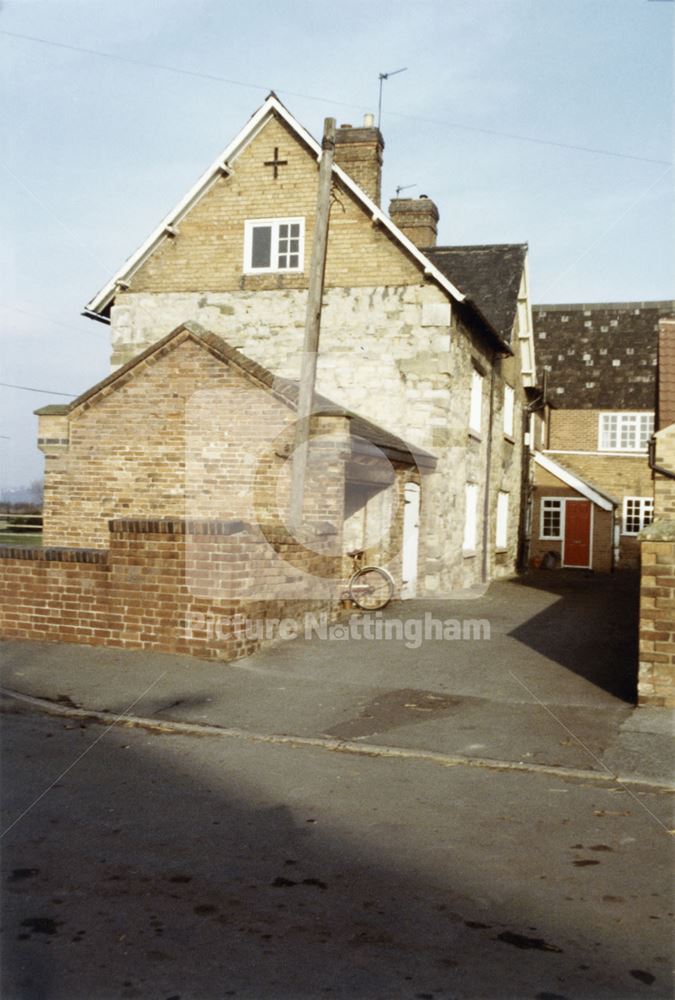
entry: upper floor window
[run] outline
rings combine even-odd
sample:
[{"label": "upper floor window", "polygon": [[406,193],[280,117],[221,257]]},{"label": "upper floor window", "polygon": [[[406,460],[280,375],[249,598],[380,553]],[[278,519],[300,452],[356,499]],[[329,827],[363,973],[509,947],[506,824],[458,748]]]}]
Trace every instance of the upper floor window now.
[{"label": "upper floor window", "polygon": [[244,252],[244,272],[249,273],[260,273],[286,271],[301,272],[304,267],[304,218],[282,218],[280,219],[268,219],[246,220],[245,225]]},{"label": "upper floor window", "polygon": [[649,497],[625,497],[623,508],[623,534],[628,535],[636,535],[653,520],[654,504],[653,498]]},{"label": "upper floor window", "polygon": [[483,385],[483,377],[480,372],[473,368],[472,374],[469,419],[469,428],[476,433],[481,433],[482,413]]},{"label": "upper floor window", "polygon": [[504,385],[503,416],[503,427],[504,435],[513,439],[514,421],[514,389],[508,385]]},{"label": "upper floor window", "polygon": [[604,413],[600,415],[599,434],[599,449],[613,451],[644,451],[654,430],[654,413],[620,412],[617,413]]}]

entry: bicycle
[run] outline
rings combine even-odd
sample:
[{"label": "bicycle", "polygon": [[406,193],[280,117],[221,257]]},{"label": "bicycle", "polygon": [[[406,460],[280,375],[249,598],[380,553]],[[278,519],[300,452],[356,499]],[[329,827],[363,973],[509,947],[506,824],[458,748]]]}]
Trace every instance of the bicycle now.
[{"label": "bicycle", "polygon": [[394,579],[385,568],[372,565],[364,566],[358,565],[364,556],[364,550],[355,550],[347,553],[353,562],[354,570],[348,582],[346,595],[357,607],[367,611],[379,610],[387,606],[393,597],[395,589]]}]

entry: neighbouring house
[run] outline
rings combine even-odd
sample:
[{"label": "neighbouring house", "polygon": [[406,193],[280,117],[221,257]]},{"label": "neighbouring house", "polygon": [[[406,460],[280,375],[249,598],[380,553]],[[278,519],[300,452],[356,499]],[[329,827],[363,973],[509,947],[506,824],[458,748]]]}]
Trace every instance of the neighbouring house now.
[{"label": "neighbouring house", "polygon": [[650,444],[650,463],[654,476],[654,520],[640,534],[641,556],[640,641],[638,685],[638,699],[641,704],[675,706],[675,310],[673,317],[661,319],[659,324],[657,418],[655,435]]},{"label": "neighbouring house", "polygon": [[535,305],[533,309],[539,384],[545,389],[546,418],[533,432],[532,506],[530,556],[538,563],[551,552],[561,565],[602,571],[639,565],[639,533],[652,521],[654,508],[654,483],[648,459],[648,444],[654,429],[658,329],[660,320],[675,311],[674,301],[651,302]]}]

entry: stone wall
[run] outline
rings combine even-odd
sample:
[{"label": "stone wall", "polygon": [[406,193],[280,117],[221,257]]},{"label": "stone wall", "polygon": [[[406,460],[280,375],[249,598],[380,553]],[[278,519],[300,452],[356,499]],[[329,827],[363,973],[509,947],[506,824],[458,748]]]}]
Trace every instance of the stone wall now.
[{"label": "stone wall", "polygon": [[[426,479],[420,536],[428,539],[425,560],[419,568],[420,586],[433,595],[476,583],[482,578],[482,545],[475,558],[463,558],[464,484],[469,479],[484,485],[487,463],[491,368],[497,367],[493,390],[493,425],[488,547],[489,574],[496,576],[514,574],[517,553],[520,518],[524,392],[516,358],[495,359],[479,338],[452,315],[447,298],[431,283],[390,287],[326,289],[317,378],[317,391],[433,453],[438,459],[437,471]],[[294,379],[299,376],[306,300],[304,292],[286,289],[278,291],[138,294],[129,292],[119,296],[112,313],[114,348],[120,361],[163,336],[189,316],[262,365],[280,375]],[[481,440],[467,432],[471,375],[476,362],[485,372]],[[497,555],[493,549],[498,491],[510,493],[507,551]],[[515,388],[514,437],[508,440],[503,433],[504,382]],[[478,505],[482,515],[484,502],[483,485]]]},{"label": "stone wall", "polygon": [[[106,551],[0,547],[0,634],[5,638],[71,642],[192,654],[203,658],[229,660],[252,653],[263,644],[285,636],[278,634],[274,621],[293,619],[302,622],[304,614],[326,614],[330,621],[340,613],[342,589],[341,560],[330,551],[330,542],[317,537],[313,549],[306,548],[274,525],[261,527],[239,522],[176,520],[110,521],[109,547]],[[244,621],[259,623],[245,628]]]},{"label": "stone wall", "polygon": [[[478,482],[484,492],[489,452],[491,458],[487,521],[487,568],[490,575],[510,575],[515,569],[521,513],[522,435],[524,396],[517,364],[508,358],[502,365],[486,347],[485,330],[469,329],[452,316],[449,296],[425,277],[420,266],[350,194],[335,183],[331,211],[317,388],[320,392],[433,453],[439,459],[436,472],[426,481],[420,535],[428,543],[418,572],[422,590],[436,595],[480,581],[484,567],[483,537],[475,558],[463,558],[462,547],[466,479]],[[315,208],[317,161],[276,118],[265,125],[235,162],[232,175],[216,180],[208,192],[178,225],[178,234],[165,242],[130,278],[129,289],[119,289],[111,314],[113,365],[119,366],[186,320],[194,320],[273,372],[293,379],[299,375],[306,308],[307,266],[304,273],[246,274],[243,258],[245,220],[260,218],[302,217],[305,221],[305,262],[310,260]],[[493,389],[485,379],[483,429],[480,441],[467,434],[471,373],[476,362],[487,372],[498,366]],[[493,549],[498,491],[510,493],[507,549],[497,554]],[[513,441],[506,441],[500,426],[504,379],[516,390]],[[279,168],[277,178],[266,164],[275,146],[287,164]],[[488,434],[491,397],[495,433]],[[481,519],[485,504],[479,497]]]},{"label": "stone wall", "polygon": [[654,523],[640,535],[642,571],[641,575],[638,696],[639,705],[675,707],[675,520],[663,520]]}]

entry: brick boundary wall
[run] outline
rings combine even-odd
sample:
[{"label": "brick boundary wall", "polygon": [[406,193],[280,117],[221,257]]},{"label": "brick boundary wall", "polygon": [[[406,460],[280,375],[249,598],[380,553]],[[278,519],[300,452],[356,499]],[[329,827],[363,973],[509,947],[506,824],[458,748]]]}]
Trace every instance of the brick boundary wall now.
[{"label": "brick boundary wall", "polygon": [[641,576],[639,645],[638,704],[668,707],[675,707],[675,521],[657,521],[641,534]]},{"label": "brick boundary wall", "polygon": [[241,521],[133,520],[109,521],[110,543],[108,550],[90,549],[0,547],[0,636],[8,638],[69,642],[191,654],[207,659],[231,660],[249,654],[278,637],[265,629],[252,629],[247,636],[239,621],[301,620],[305,614],[325,614],[330,622],[340,617],[343,582],[335,577],[344,561],[329,550],[336,533],[329,528],[307,548],[287,535],[279,524],[263,530]]}]

